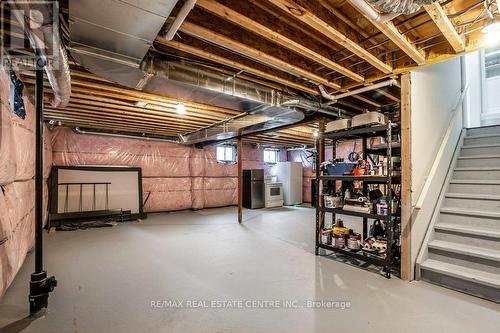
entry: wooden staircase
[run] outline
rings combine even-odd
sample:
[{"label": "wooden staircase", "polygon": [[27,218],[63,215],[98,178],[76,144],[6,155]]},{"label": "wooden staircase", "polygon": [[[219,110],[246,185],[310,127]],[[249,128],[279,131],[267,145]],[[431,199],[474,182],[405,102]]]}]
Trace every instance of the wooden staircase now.
[{"label": "wooden staircase", "polygon": [[462,147],[442,201],[437,221],[433,227],[432,234],[426,246],[427,255],[424,261],[419,264],[420,276],[423,280],[500,303],[500,126],[469,129]]}]

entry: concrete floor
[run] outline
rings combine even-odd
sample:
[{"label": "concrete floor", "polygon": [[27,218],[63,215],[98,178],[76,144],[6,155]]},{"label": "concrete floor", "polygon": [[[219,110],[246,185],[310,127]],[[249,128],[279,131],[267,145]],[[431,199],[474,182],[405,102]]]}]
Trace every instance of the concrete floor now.
[{"label": "concrete floor", "polygon": [[[395,278],[389,280],[378,274],[358,269],[325,257],[315,257],[313,249],[314,210],[305,208],[286,208],[270,210],[245,211],[243,225],[237,225],[234,207],[191,212],[151,215],[143,224],[131,223],[112,228],[70,232],[58,232],[52,236],[46,235],[46,265],[48,272],[57,276],[60,285],[50,297],[50,309],[44,316],[35,320],[21,319],[26,315],[29,274],[33,271],[33,253],[29,256],[19,275],[0,302],[0,332],[121,332],[214,332],[218,333],[235,332],[362,332],[373,331],[396,332],[496,332],[500,326],[500,305],[422,282],[408,283]],[[322,300],[349,302],[329,305],[345,308],[309,308],[307,302]],[[275,308],[262,309],[254,301],[277,301],[266,306]],[[212,300],[240,302],[211,304]]]}]

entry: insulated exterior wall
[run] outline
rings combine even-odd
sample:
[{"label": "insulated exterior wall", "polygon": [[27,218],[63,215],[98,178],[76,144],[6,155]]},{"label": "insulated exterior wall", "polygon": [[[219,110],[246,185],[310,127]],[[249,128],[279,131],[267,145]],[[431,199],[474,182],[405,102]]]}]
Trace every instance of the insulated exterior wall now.
[{"label": "insulated exterior wall", "polygon": [[[237,204],[237,164],[221,164],[216,161],[216,145],[208,146],[202,149],[166,142],[93,135],[81,135],[68,128],[56,128],[52,133],[53,155],[54,165],[63,166],[86,165],[105,165],[141,167],[143,175],[143,195],[145,203],[144,212],[157,212],[218,207]],[[256,148],[250,145],[244,145],[243,154],[243,168],[263,168],[268,174],[271,167],[263,162],[263,149]]]},{"label": "insulated exterior wall", "polygon": [[[23,98],[26,111],[25,120],[14,114],[9,101],[9,97],[11,93],[11,80],[5,68],[0,68],[0,97],[1,101],[0,108],[0,296],[11,283],[25,259],[27,252],[34,246],[34,206],[35,192],[34,188],[35,134],[35,112],[33,100],[25,93]],[[52,155],[50,135],[46,128],[44,140],[45,156],[44,163],[44,178],[48,178],[52,162]],[[44,198],[45,211],[44,221],[47,221],[48,189],[45,185],[43,198]]]}]

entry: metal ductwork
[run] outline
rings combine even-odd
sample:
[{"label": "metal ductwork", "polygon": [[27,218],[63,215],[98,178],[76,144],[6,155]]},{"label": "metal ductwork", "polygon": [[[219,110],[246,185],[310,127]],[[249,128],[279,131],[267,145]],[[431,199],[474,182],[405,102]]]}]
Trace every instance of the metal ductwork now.
[{"label": "metal ductwork", "polygon": [[419,10],[422,6],[436,2],[436,0],[365,0],[369,3],[375,6],[376,9],[383,13],[388,13],[409,14],[413,13]]},{"label": "metal ductwork", "polygon": [[[69,4],[70,22],[70,52],[78,63],[97,75],[113,82],[135,89],[176,98],[180,101],[187,100],[241,111],[242,115],[229,119],[181,137],[181,141],[186,144],[214,141],[227,140],[238,136],[293,124],[303,120],[305,116],[299,109],[309,111],[306,100],[289,96],[271,88],[213,70],[202,64],[174,60],[148,52],[150,47],[177,1],[142,1],[140,5],[123,0],[119,1],[103,0],[80,0]],[[286,102],[292,99],[300,101],[291,107],[286,106]]]},{"label": "metal ductwork", "polygon": [[69,102],[71,93],[71,82],[70,71],[66,51],[62,43],[59,31],[59,11],[58,2],[53,2],[49,6],[47,2],[39,1],[19,1],[19,2],[9,2],[12,12],[18,21],[22,23],[24,27],[30,27],[26,31],[32,48],[37,51],[38,56],[44,61],[44,68],[49,82],[54,93],[54,99],[50,101],[52,106],[58,108],[65,108]]}]

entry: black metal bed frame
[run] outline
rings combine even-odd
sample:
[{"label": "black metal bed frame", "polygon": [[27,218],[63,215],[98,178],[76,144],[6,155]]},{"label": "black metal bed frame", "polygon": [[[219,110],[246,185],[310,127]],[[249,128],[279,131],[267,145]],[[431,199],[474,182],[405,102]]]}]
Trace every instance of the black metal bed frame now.
[{"label": "black metal bed frame", "polygon": [[[114,218],[122,221],[147,217],[143,209],[142,169],[138,167],[118,167],[114,166],[110,167],[102,166],[54,166],[51,173],[50,184],[49,228],[70,222],[75,223],[99,219]],[[95,182],[59,183],[59,170],[70,170],[93,171],[109,172],[116,171],[138,173],[139,205],[139,213],[132,214],[128,211],[124,211],[120,209],[109,209],[109,186],[112,184],[108,182]],[[76,212],[68,212],[68,190],[70,186],[80,186],[80,196],[79,203],[80,211]],[[93,186],[93,210],[89,211],[82,211],[82,195],[83,187],[87,185]],[[96,206],[96,186],[104,185],[106,189],[106,201],[104,210],[95,210]],[[59,186],[65,186],[66,188],[64,213],[59,213]]]}]

